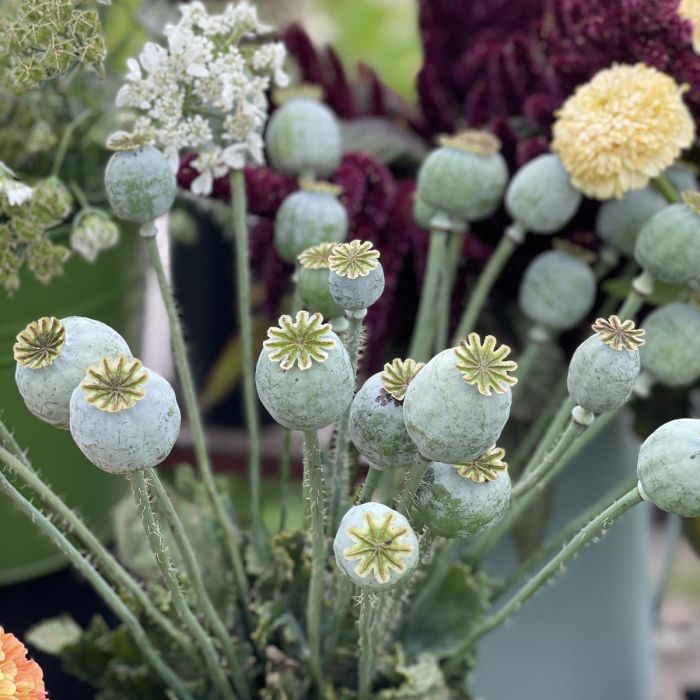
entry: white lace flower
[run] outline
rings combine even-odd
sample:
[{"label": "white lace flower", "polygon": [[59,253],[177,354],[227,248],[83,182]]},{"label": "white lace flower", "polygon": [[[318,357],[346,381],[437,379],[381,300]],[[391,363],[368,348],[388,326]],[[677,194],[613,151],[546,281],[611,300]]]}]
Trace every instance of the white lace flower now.
[{"label": "white lace flower", "polygon": [[[225,160],[224,153],[220,148],[213,148],[209,150],[203,151],[191,162],[191,166],[200,173],[192,182],[191,187],[192,193],[205,196],[211,193],[214,179],[221,177],[227,173],[230,166]],[[243,167],[243,164],[236,167]]]},{"label": "white lace flower", "polygon": [[15,173],[0,161],[0,194],[5,196],[10,206],[18,206],[29,200],[33,196],[34,192],[33,188],[17,179]]}]

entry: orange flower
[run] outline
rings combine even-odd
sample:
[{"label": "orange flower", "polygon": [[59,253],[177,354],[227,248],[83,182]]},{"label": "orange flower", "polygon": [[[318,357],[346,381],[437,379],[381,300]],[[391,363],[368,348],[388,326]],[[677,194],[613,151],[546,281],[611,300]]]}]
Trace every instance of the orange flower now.
[{"label": "orange flower", "polygon": [[27,658],[27,648],[13,635],[5,632],[0,625],[0,700],[46,700],[47,696],[43,680],[43,672],[37,663]]}]

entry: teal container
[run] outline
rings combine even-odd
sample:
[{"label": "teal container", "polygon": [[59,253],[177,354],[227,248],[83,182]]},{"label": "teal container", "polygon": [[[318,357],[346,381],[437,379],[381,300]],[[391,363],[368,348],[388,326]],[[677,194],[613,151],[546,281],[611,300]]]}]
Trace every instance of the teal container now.
[{"label": "teal container", "polygon": [[[23,275],[19,291],[10,298],[0,289],[0,406],[4,422],[13,430],[20,446],[29,449],[29,458],[48,483],[79,513],[101,538],[106,539],[110,534],[112,507],[124,493],[123,480],[105,474],[88,462],[73,442],[69,432],[51,427],[30,414],[17,391],[14,381],[15,364],[12,352],[16,334],[31,321],[43,316],[64,317],[74,315],[88,316],[108,324],[124,336],[135,355],[139,350],[143,301],[143,260],[139,237],[134,229],[122,227],[122,237],[117,247],[102,253],[92,265],[75,254],[65,266],[65,274],[45,286],[27,274]],[[0,585],[15,583],[44,575],[63,567],[66,561],[47,540],[6,499],[0,498]]]}]

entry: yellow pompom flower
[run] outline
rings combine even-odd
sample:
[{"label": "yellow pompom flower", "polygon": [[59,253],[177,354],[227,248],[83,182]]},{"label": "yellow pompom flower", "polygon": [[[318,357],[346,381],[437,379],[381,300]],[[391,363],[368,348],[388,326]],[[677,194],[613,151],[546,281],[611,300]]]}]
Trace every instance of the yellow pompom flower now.
[{"label": "yellow pompom flower", "polygon": [[0,700],[46,700],[47,697],[43,680],[43,672],[36,662],[27,658],[27,651],[23,644],[11,633],[5,633],[0,625]]},{"label": "yellow pompom flower", "polygon": [[694,123],[682,97],[685,87],[680,86],[669,76],[640,62],[635,65],[616,65],[598,72],[591,81],[578,87],[557,112],[553,132],[552,151],[558,154],[569,174],[573,185],[590,197],[599,199],[620,198],[626,191],[643,188],[653,178],[659,175],[677,159],[682,149],[689,147],[694,139]]},{"label": "yellow pompom flower", "polygon": [[681,0],[678,10],[680,16],[691,23],[693,31],[692,40],[693,38],[693,48],[696,53],[700,54],[700,0]]}]

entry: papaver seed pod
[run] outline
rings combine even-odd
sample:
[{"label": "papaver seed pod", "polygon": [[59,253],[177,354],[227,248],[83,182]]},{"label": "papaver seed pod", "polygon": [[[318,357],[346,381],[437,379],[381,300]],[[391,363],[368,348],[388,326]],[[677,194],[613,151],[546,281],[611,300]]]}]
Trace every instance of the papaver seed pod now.
[{"label": "papaver seed pod", "polygon": [[300,94],[285,101],[274,112],[268,122],[265,138],[267,154],[271,165],[281,173],[295,176],[328,177],[339,165],[342,153],[342,142],[340,128],[335,114],[315,97]]},{"label": "papaver seed pod", "polygon": [[176,194],[176,181],[175,174],[164,155],[152,146],[147,145],[134,149],[114,152],[105,169],[105,189],[110,206],[118,217],[127,221],[144,224],[152,221],[170,210]]},{"label": "papaver seed pod", "polygon": [[680,193],[688,190],[698,190],[698,180],[692,169],[681,163],[667,169],[664,173]]},{"label": "papaver seed pod", "polygon": [[611,199],[603,202],[598,211],[595,228],[597,234],[606,243],[620,253],[629,257],[633,256],[637,239],[642,227],[655,215],[669,205],[664,196],[650,186],[639,190],[628,191],[620,199]]},{"label": "papaver seed pod", "polygon": [[558,156],[551,154],[543,154],[530,161],[520,168],[511,181],[506,191],[505,204],[509,215],[525,229],[534,233],[549,234],[559,231],[569,222],[576,212],[582,199],[581,193],[572,186],[568,174]]},{"label": "papaver seed pod", "polygon": [[700,192],[688,192],[684,194],[685,203],[668,206],[651,218],[643,227],[638,237],[635,249],[635,259],[654,279],[671,284],[684,284],[700,277]]},{"label": "papaver seed pod", "polygon": [[86,317],[72,316],[59,320],[53,317],[45,317],[31,323],[19,334],[13,349],[16,362],[15,380],[20,394],[30,412],[42,420],[58,428],[69,429],[71,396],[74,390],[84,378],[88,368],[96,364],[104,357],[113,357],[119,355],[131,356],[131,352],[125,340],[115,330],[100,322]]},{"label": "papaver seed pod", "polygon": [[612,316],[608,319],[598,319],[591,327],[596,333],[579,345],[572,357],[568,370],[567,383],[569,394],[576,404],[593,413],[598,414],[620,407],[625,403],[631,394],[640,368],[639,348],[644,342],[642,338],[644,331],[635,328],[632,320],[621,321],[617,316]]},{"label": "papaver seed pod", "polygon": [[419,554],[419,542],[407,519],[396,511],[381,503],[369,502],[349,508],[342,519],[334,539],[333,548],[338,568],[357,585],[367,590],[386,590],[393,587],[412,573],[418,564]]},{"label": "papaver seed pod", "polygon": [[417,190],[414,194],[413,209],[413,215],[414,219],[419,226],[427,230],[430,229],[438,212],[435,208],[428,204],[424,199],[419,196]]},{"label": "papaver seed pod", "polygon": [[306,309],[313,313],[319,312],[327,319],[335,319],[343,316],[344,309],[336,303],[331,294],[329,286],[329,258],[336,244],[332,243],[321,243],[306,250],[298,256],[298,265],[296,283],[299,296]]},{"label": "papaver seed pod", "polygon": [[331,424],[341,416],[352,400],[354,387],[354,373],[348,354],[339,338],[323,320],[320,314],[309,315],[308,311],[299,311],[294,319],[286,315],[279,318],[279,326],[268,329],[268,338],[263,344],[263,349],[258,359],[255,378],[258,395],[262,403],[276,421],[286,428],[294,430],[316,430]]},{"label": "papaver seed pod", "polygon": [[432,151],[422,164],[418,174],[417,192],[421,200],[438,211],[458,221],[477,221],[488,217],[497,209],[502,199],[508,176],[507,164],[499,152],[501,142],[490,133],[470,130],[450,137],[443,137],[440,141],[440,147]]},{"label": "papaver seed pod", "polygon": [[539,255],[531,261],[524,273],[519,290],[519,306],[523,313],[533,322],[553,331],[560,332],[574,327],[584,319],[591,309],[595,300],[597,284],[595,276],[589,264],[584,260],[559,250],[552,250]]},{"label": "papaver seed pod", "polygon": [[162,462],[172,450],[180,428],[181,416],[174,392],[167,380],[151,370],[146,370],[138,359],[121,356],[114,358],[103,358],[99,364],[90,368],[82,382],[72,393],[70,404],[70,430],[75,443],[90,461],[104,471],[115,474],[126,474],[156,466]]},{"label": "papaver seed pod", "polygon": [[349,420],[349,436],[360,453],[366,457],[373,466],[383,468],[401,468],[406,469],[418,459],[418,452],[405,427],[403,407],[403,399],[408,386],[424,365],[410,360],[405,361],[397,359],[386,364],[383,371],[372,375],[358,391],[352,402]]},{"label": "papaver seed pod", "polygon": [[[429,465],[416,498],[416,517],[436,535],[448,538],[467,538],[491,526],[501,518],[509,504],[511,485],[506,463],[502,461],[503,450],[493,448],[470,464],[460,465],[433,462]],[[486,470],[491,470],[491,478],[477,481],[473,475],[481,472],[480,461]]]},{"label": "papaver seed pod", "polygon": [[432,358],[413,380],[408,387],[404,401],[404,417],[407,430],[422,457],[431,461],[460,464],[477,458],[497,441],[508,419],[512,400],[510,387],[518,381],[509,374],[517,369],[516,363],[505,359],[511,350],[506,346],[496,347],[496,338],[488,335],[483,342],[475,332],[458,346],[445,350]]},{"label": "papaver seed pod", "polygon": [[651,434],[645,441],[640,450],[637,465],[640,493],[645,500],[652,503],[663,510],[681,517],[700,517],[700,420],[692,419],[677,419],[664,424]]},{"label": "papaver seed pod", "polygon": [[656,381],[667,386],[687,386],[693,384],[700,376],[700,311],[692,304],[684,302],[675,302],[657,308],[644,319],[645,343],[640,349],[640,354],[642,369]]},{"label": "papaver seed pod", "polygon": [[354,240],[344,244],[340,244],[335,247],[329,258],[329,273],[328,282],[331,295],[337,304],[341,306],[347,311],[356,312],[366,309],[376,302],[384,291],[385,281],[383,269],[379,260],[379,252],[374,249],[371,242]]},{"label": "papaver seed pod", "polygon": [[301,189],[285,198],[276,215],[274,229],[274,240],[276,249],[280,257],[288,263],[295,263],[299,255],[308,248],[324,242],[339,243],[345,240],[347,235],[348,219],[345,208],[336,198],[342,189],[330,183],[308,180],[302,180]]}]

